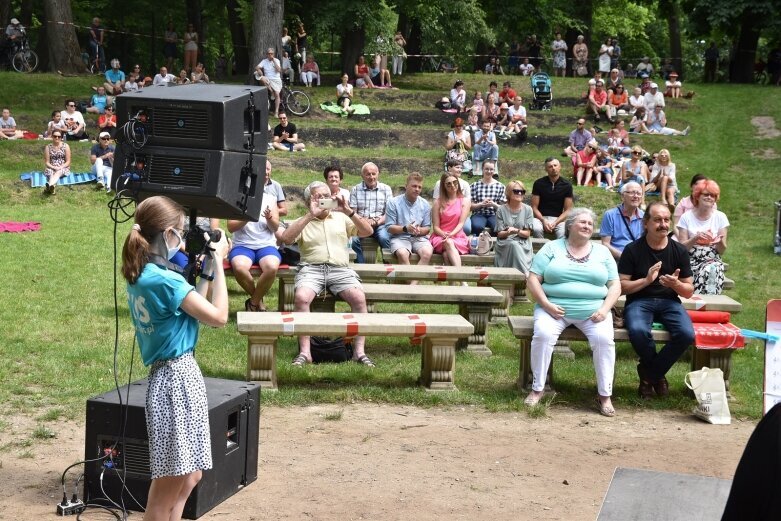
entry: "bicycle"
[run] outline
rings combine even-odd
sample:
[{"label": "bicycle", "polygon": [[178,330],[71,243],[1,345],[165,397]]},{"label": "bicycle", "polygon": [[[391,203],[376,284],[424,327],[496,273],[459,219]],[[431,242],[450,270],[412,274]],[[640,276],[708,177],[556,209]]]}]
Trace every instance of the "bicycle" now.
[{"label": "bicycle", "polygon": [[39,60],[37,53],[30,48],[29,41],[24,32],[23,33],[21,39],[12,46],[8,52],[8,58],[15,72],[26,73],[33,72],[38,68]]},{"label": "bicycle", "polygon": [[[280,112],[284,111],[288,111],[297,116],[304,116],[310,109],[311,105],[311,101],[308,95],[303,91],[291,89],[287,82],[283,81],[283,85],[279,94],[280,98]],[[269,112],[273,114],[274,106],[274,100],[269,96]]]},{"label": "bicycle", "polygon": [[768,83],[769,77],[766,71],[767,63],[762,60],[760,60],[754,64],[754,82],[763,85]]}]

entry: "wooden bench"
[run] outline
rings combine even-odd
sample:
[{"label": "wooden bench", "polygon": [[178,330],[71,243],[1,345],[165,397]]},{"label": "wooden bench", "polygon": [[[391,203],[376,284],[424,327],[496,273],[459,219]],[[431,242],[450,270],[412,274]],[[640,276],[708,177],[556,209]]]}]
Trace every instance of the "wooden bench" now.
[{"label": "wooden bench", "polygon": [[[513,334],[520,342],[520,361],[518,387],[521,392],[530,388],[533,379],[530,366],[531,350],[531,340],[534,328],[532,316],[514,316],[507,319]],[[729,391],[729,380],[731,372],[732,362],[731,356],[734,349],[704,349],[694,348],[691,360],[692,370],[697,370],[703,367],[720,368],[723,372],[727,391]],[[691,299],[681,299],[684,308],[692,310],[702,309],[703,310],[740,312],[742,305],[725,295],[697,295]],[[573,325],[564,330],[560,336],[560,340],[586,340],[585,335]],[[670,337],[668,332],[663,330],[652,330],[652,336],[657,343],[663,343],[668,341]],[[615,329],[614,341],[629,341],[627,329]],[[549,386],[552,381],[553,357],[548,371],[547,382]],[[626,297],[622,296],[619,300],[618,307],[622,307]]]},{"label": "wooden bench", "polygon": [[[504,299],[503,295],[491,287],[471,286],[422,285],[376,284],[364,283],[363,288],[371,313],[375,303],[404,303],[408,304],[425,303],[458,305],[459,314],[470,322],[474,328],[473,334],[458,341],[457,348],[467,350],[476,354],[490,356],[492,353],[486,344],[486,330],[492,307],[500,305]],[[312,311],[335,312],[334,306],[337,299],[330,294],[325,298],[317,297],[312,304]]]},{"label": "wooden bench", "polygon": [[[405,283],[413,280],[433,282],[474,282],[481,286],[490,286],[503,295],[503,301],[491,309],[491,318],[503,323],[511,305],[515,284],[525,283],[524,274],[515,268],[434,266],[367,264],[351,264],[350,267],[355,270],[363,282],[368,283],[386,282]],[[294,283],[296,267],[278,270],[279,292],[279,311],[294,311]]]},{"label": "wooden bench", "polygon": [[474,328],[466,319],[458,315],[431,314],[415,315],[384,313],[369,314],[335,313],[237,312],[237,330],[248,337],[247,366],[246,380],[259,382],[264,390],[277,390],[276,351],[278,336],[314,335],[351,337],[360,336],[407,337],[422,343],[422,355],[420,382],[429,391],[456,390],[454,379],[457,340],[473,334]]}]

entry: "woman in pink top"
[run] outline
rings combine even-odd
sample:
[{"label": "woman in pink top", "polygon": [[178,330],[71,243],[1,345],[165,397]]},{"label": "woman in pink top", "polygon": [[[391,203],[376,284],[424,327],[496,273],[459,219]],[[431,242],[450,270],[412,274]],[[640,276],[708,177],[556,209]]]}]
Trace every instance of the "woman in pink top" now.
[{"label": "woman in pink top", "polygon": [[432,217],[433,231],[430,240],[435,253],[442,253],[446,265],[461,266],[460,255],[469,253],[469,240],[462,229],[469,213],[470,205],[464,203],[464,196],[460,187],[458,178],[450,174],[442,174],[440,182],[441,190],[440,197],[435,200],[432,210]]}]

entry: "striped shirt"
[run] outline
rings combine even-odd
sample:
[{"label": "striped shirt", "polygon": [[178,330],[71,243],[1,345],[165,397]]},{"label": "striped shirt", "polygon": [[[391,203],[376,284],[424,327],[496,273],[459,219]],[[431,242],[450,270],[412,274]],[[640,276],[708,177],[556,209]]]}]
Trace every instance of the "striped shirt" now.
[{"label": "striped shirt", "polygon": [[387,203],[393,196],[391,188],[387,185],[383,183],[377,183],[376,187],[372,189],[366,188],[365,181],[352,188],[349,201],[350,207],[354,209],[361,217],[370,219],[382,217],[385,213]]}]

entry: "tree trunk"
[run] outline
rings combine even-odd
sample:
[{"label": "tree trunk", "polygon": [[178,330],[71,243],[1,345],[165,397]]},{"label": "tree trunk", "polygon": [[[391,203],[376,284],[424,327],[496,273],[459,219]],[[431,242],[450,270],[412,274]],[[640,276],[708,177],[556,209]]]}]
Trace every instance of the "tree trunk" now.
[{"label": "tree trunk", "polygon": [[232,43],[233,50],[236,62],[236,66],[238,70],[243,71],[250,70],[249,63],[249,55],[246,37],[246,32],[239,14],[239,4],[237,0],[227,0],[227,12]]},{"label": "tree trunk", "polygon": [[420,21],[416,19],[411,21],[410,25],[409,35],[406,39],[407,43],[405,51],[409,56],[405,65],[406,70],[411,73],[416,72],[421,72],[423,69],[423,58],[419,57],[422,52],[422,34]]},{"label": "tree trunk", "polygon": [[47,36],[50,61],[49,71],[59,71],[65,74],[72,74],[84,72],[86,67],[81,59],[81,52],[74,26],[70,0],[44,0],[44,7],[46,19],[50,21],[56,21],[61,23],[49,23],[47,29]]},{"label": "tree trunk", "polygon": [[18,16],[14,16],[19,19],[22,25],[28,28],[32,26],[33,8],[33,0],[22,0],[19,11]]},{"label": "tree trunk", "polygon": [[38,70],[40,71],[49,70],[49,63],[48,36],[45,12],[41,12],[39,18],[41,25],[40,29],[38,30],[37,39],[35,47],[35,51],[39,58]]},{"label": "tree trunk", "polygon": [[658,7],[658,13],[660,18],[666,18],[668,23],[668,30],[670,42],[670,54],[672,67],[679,75],[679,80],[685,80],[685,73],[683,69],[682,48],[681,42],[680,23],[681,12],[679,0],[660,0]]},{"label": "tree trunk", "polygon": [[[202,17],[202,6],[200,0],[186,0],[186,9],[187,23],[192,23],[196,32],[198,35],[198,56],[202,57],[203,53],[203,44],[206,40],[207,36]],[[173,71],[168,71],[174,74],[177,74]],[[203,58],[198,58],[199,61]]]},{"label": "tree trunk", "polygon": [[9,23],[10,18],[12,17],[10,14],[10,0],[0,0],[0,27],[6,27]]},{"label": "tree trunk", "polygon": [[[354,73],[355,65],[359,56],[363,53],[363,49],[365,42],[365,30],[363,26],[357,27],[351,24],[349,27],[344,29],[342,33],[341,65],[342,71],[348,74],[354,80]],[[367,59],[367,63],[371,60]]]},{"label": "tree trunk", "polygon": [[730,64],[730,82],[735,83],[753,83],[754,79],[754,68],[759,37],[762,28],[762,24],[758,22],[758,18],[756,14],[747,9],[743,14],[741,18],[740,30],[735,51]]},{"label": "tree trunk", "polygon": [[[254,0],[253,27],[253,32],[251,44],[251,59],[250,63],[252,68],[262,60],[265,56],[266,49],[274,47],[277,57],[281,56],[281,38],[284,13],[284,0]],[[236,70],[240,74],[247,74],[252,70],[249,66],[246,70]]]}]

